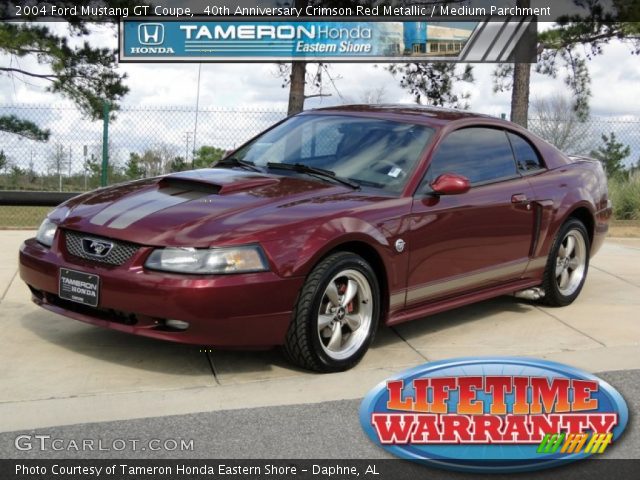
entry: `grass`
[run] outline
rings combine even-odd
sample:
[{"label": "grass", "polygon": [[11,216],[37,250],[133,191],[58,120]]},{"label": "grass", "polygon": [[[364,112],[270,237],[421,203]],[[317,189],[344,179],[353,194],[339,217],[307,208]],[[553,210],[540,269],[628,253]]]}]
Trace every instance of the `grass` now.
[{"label": "grass", "polygon": [[609,181],[609,196],[613,204],[614,216],[615,220],[640,220],[640,172],[635,172],[627,178],[611,178]]},{"label": "grass", "polygon": [[52,211],[52,207],[32,207],[10,206],[0,206],[0,229],[9,229],[14,228],[18,229],[22,228],[27,229],[34,229],[38,227],[48,212]]}]

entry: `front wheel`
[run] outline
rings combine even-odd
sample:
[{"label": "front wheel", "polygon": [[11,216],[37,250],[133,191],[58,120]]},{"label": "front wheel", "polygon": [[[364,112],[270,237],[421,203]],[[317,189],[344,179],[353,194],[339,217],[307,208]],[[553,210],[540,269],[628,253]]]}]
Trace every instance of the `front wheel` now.
[{"label": "front wheel", "polygon": [[545,292],[544,303],[551,306],[566,306],[573,302],[578,296],[585,282],[589,264],[589,256],[590,246],[588,234],[583,223],[578,220],[572,218],[565,223],[560,230],[549,255],[545,272],[543,287]]},{"label": "front wheel", "polygon": [[363,357],[372,341],[379,321],[380,311],[380,296],[377,278],[371,266],[361,257],[349,252],[340,252],[331,255],[317,265],[306,280],[294,309],[292,322],[288,330],[284,348],[286,356],[294,363],[308,369],[324,372],[342,371],[353,367]]}]

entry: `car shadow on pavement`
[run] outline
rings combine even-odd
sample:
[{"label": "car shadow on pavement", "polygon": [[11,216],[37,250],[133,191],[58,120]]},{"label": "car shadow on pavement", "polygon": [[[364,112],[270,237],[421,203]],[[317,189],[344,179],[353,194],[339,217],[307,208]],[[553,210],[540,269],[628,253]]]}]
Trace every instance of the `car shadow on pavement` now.
[{"label": "car shadow on pavement", "polygon": [[[210,373],[210,367],[200,346],[178,344],[137,336],[89,325],[42,310],[37,310],[21,316],[21,326],[47,343],[39,345],[40,355],[50,355],[49,361],[55,361],[60,354],[58,348],[63,348],[73,355],[68,361],[72,358],[80,362],[76,355],[146,371],[164,373],[170,375],[201,375]],[[32,341],[29,347],[33,347]]]},{"label": "car shadow on pavement", "polygon": [[[51,345],[64,348],[70,352],[105,362],[148,371],[179,375],[201,375],[210,369],[220,384],[241,383],[312,374],[289,363],[279,348],[258,351],[244,350],[225,350],[204,346],[182,345],[133,335],[84,324],[43,310],[39,310],[21,316],[21,325]],[[397,350],[408,347],[415,339],[458,327],[482,328],[486,325],[475,325],[499,313],[518,314],[530,311],[533,307],[525,302],[508,296],[504,296],[442,313],[389,328],[381,326],[369,353],[357,368],[379,368],[385,366],[385,361],[392,353],[399,364],[419,364],[421,359],[405,355],[398,358]]]},{"label": "car shadow on pavement", "polygon": [[[474,323],[486,321],[490,317],[502,314],[523,314],[532,310],[535,304],[510,296],[502,296],[450,310],[410,322],[397,325],[395,328],[401,331],[401,334],[405,340],[410,340],[411,336],[424,335],[445,330],[459,327],[463,325],[471,327]],[[409,337],[404,337],[406,333]]]}]

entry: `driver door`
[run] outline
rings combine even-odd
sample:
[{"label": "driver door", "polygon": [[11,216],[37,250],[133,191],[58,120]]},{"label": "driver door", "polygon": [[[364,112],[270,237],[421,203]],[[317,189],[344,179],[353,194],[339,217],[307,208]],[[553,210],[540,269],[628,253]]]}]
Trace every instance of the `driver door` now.
[{"label": "driver door", "polygon": [[[415,195],[412,209],[407,301],[409,307],[483,289],[521,277],[527,267],[534,226],[534,214],[529,201],[533,194],[527,180],[518,173],[512,149],[505,132],[499,129],[472,127],[451,132],[441,143],[432,157],[429,169],[421,186]],[[466,193],[459,195],[434,195],[429,186],[442,173],[452,173],[468,177],[472,188]]]}]

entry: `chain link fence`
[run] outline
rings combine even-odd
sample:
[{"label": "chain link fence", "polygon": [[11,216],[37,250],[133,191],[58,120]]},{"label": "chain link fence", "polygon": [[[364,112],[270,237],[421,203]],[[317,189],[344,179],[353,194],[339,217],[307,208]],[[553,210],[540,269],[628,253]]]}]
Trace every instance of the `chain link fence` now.
[{"label": "chain link fence", "polygon": [[[108,163],[107,180],[109,184],[176,171],[207,166],[221,157],[224,151],[235,147],[286,116],[285,111],[274,110],[203,108],[151,106],[147,107],[124,107],[113,113],[108,126]],[[73,105],[19,105],[0,105],[0,116],[14,115],[20,119],[29,120],[51,132],[47,142],[41,142],[0,131],[0,192],[21,191],[28,196],[30,191],[65,192],[80,192],[100,187],[102,177],[103,137],[103,122],[86,120]],[[586,122],[579,122],[574,119],[530,119],[529,129],[571,154],[590,155],[592,151],[605,145],[601,136],[615,134],[615,140],[630,149],[624,161],[630,167],[640,160],[640,117],[611,118],[607,117],[595,117]],[[0,227],[35,227],[50,208],[44,207],[0,206]]]},{"label": "chain link fence", "polygon": [[[122,181],[203,166],[226,150],[242,143],[269,126],[285,117],[285,111],[209,109],[195,109],[175,107],[125,107],[113,113],[108,129],[108,184],[117,183]],[[0,131],[0,190],[51,191],[76,192],[89,190],[100,186],[103,150],[103,121],[87,121],[75,108],[67,106],[0,105],[0,115],[14,115],[21,119],[32,121],[39,126],[51,130],[48,142],[40,142]]]},{"label": "chain link fence", "polygon": [[635,167],[640,159],[640,117],[630,116],[623,117],[592,117],[582,123],[576,118],[535,118],[529,119],[528,129],[554,145],[564,152],[571,155],[578,155],[593,156],[594,151],[607,148],[603,136],[610,140],[612,133],[614,141],[620,145],[622,150],[628,148],[628,153],[622,160],[625,168]]}]

